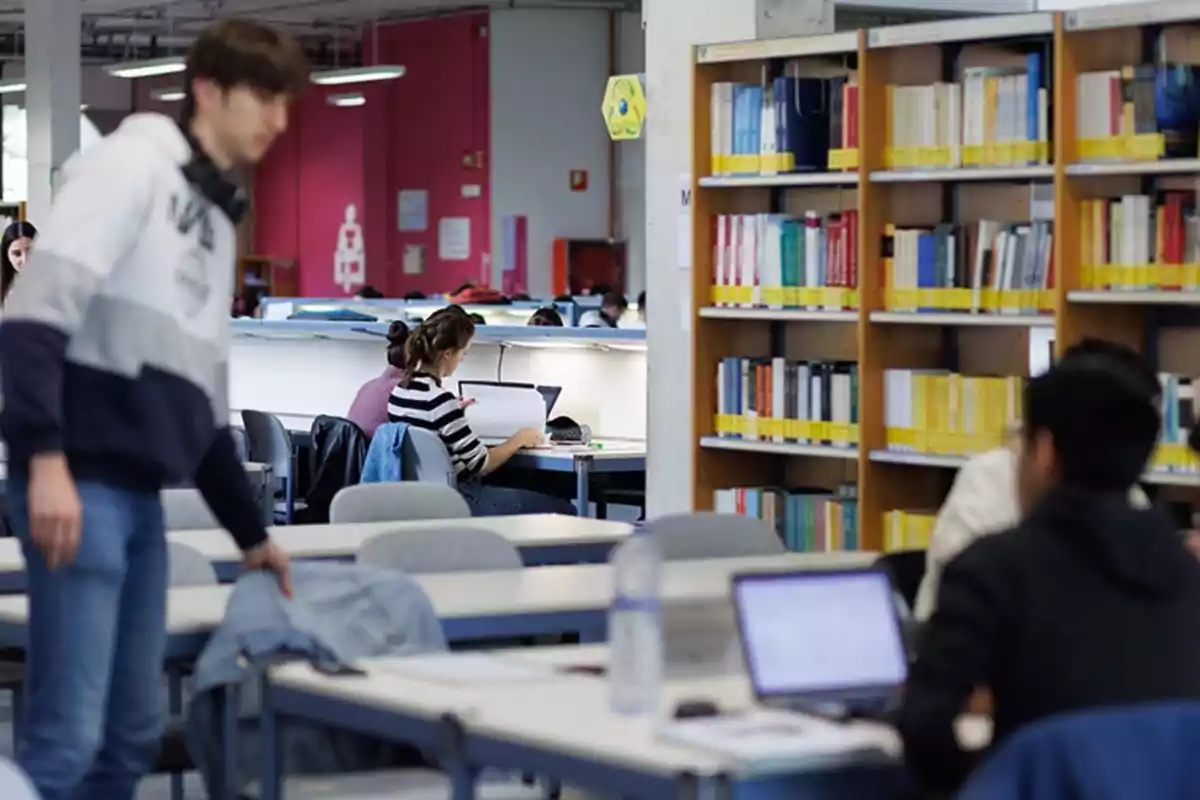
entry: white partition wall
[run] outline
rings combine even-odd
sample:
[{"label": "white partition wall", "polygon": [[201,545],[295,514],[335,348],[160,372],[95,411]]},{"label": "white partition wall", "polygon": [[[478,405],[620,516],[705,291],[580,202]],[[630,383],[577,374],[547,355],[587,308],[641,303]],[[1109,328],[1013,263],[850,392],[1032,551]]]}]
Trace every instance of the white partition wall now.
[{"label": "white partition wall", "polygon": [[[554,412],[591,426],[596,436],[644,439],[646,434],[646,353],[641,347],[625,349],[615,344],[607,350],[557,343],[500,346],[488,343],[475,343],[454,379],[504,380],[564,387]],[[231,405],[235,410],[256,409],[283,415],[345,415],[357,390],[365,381],[380,374],[386,365],[382,340],[362,341],[306,338],[234,338],[231,357]],[[456,380],[450,380],[446,385],[456,392]]]}]

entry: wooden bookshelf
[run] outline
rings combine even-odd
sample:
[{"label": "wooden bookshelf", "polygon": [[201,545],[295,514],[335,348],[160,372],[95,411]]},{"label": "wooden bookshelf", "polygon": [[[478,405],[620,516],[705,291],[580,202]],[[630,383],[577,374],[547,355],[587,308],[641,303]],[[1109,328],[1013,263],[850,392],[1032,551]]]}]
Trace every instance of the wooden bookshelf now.
[{"label": "wooden bookshelf", "polygon": [[[693,333],[695,508],[712,509],[714,490],[733,487],[857,485],[860,547],[879,551],[885,545],[884,514],[889,510],[939,506],[966,452],[901,452],[888,448],[883,379],[888,369],[948,369],[966,376],[1029,376],[1031,343],[1053,339],[1056,352],[1088,336],[1118,341],[1143,351],[1164,372],[1200,376],[1200,344],[1191,334],[1200,316],[1189,317],[1187,306],[1200,305],[1200,287],[1171,290],[1149,287],[1110,292],[1095,286],[1095,268],[1081,263],[1081,211],[1086,201],[1137,192],[1195,191],[1200,158],[1150,158],[1143,137],[1123,137],[1116,143],[1077,140],[1077,75],[1149,61],[1151,44],[1164,26],[1194,25],[1197,32],[1196,63],[1200,79],[1200,9],[1183,1],[1052,14],[1009,15],[918,24],[794,39],[699,46],[695,49],[693,165]],[[777,74],[793,59],[827,68],[839,62],[857,77],[857,148],[853,169],[755,176],[713,174],[713,84],[724,81],[754,83]],[[943,223],[970,225],[987,218],[1011,222],[1046,219],[1052,223],[1053,283],[1022,308],[989,314],[953,309],[899,309],[885,278],[883,244],[888,225],[925,229]],[[716,301],[713,217],[733,214],[796,213],[857,209],[857,309],[753,307]],[[1004,70],[1036,51],[1049,97],[1048,140],[1019,145],[998,163],[980,162],[977,146],[969,163],[918,163],[929,154],[898,154],[889,142],[888,87],[963,82],[967,70]],[[856,449],[718,435],[731,421],[718,419],[717,363],[732,356],[852,360],[859,364]],[[1200,474],[1154,469],[1146,482],[1186,492],[1200,485]],[[1187,455],[1170,445],[1157,465],[1182,469]],[[1113,149],[1132,158],[1094,158]]]}]

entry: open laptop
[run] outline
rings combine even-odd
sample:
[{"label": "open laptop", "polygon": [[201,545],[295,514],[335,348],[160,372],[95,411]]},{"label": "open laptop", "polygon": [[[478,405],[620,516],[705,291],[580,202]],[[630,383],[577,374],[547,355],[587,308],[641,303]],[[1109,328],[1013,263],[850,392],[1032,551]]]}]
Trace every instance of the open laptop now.
[{"label": "open laptop", "polygon": [[787,709],[836,718],[862,717],[885,719],[893,710],[901,688],[907,677],[907,656],[891,584],[885,572],[871,569],[744,574],[733,576],[733,601],[746,669],[758,703],[764,706]]},{"label": "open laptop", "polygon": [[465,396],[464,388],[474,385],[483,386],[493,386],[530,389],[534,389],[541,394],[546,405],[546,415],[548,419],[562,391],[562,386],[545,386],[514,382],[471,380],[464,380],[458,382],[460,397]]}]

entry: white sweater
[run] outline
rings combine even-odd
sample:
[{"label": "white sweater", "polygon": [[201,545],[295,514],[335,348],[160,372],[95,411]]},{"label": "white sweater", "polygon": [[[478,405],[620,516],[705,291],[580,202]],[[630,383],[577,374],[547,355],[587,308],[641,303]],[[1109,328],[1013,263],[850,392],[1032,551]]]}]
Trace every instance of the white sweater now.
[{"label": "white sweater", "polygon": [[[1008,448],[999,448],[981,454],[969,460],[960,470],[938,516],[927,551],[926,571],[918,593],[914,614],[918,620],[927,620],[935,608],[942,570],[959,553],[979,538],[1012,528],[1020,521],[1016,487],[1017,453]],[[1135,486],[1130,491],[1130,504],[1146,507],[1149,501],[1140,488]]]}]

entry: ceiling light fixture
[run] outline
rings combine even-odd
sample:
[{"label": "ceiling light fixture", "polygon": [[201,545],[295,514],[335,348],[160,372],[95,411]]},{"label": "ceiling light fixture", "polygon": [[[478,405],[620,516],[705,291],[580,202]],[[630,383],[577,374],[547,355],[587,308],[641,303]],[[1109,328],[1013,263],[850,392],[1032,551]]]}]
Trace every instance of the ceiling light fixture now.
[{"label": "ceiling light fixture", "polygon": [[7,79],[0,80],[0,94],[8,94],[24,92],[26,89],[26,81],[22,78]]},{"label": "ceiling light fixture", "polygon": [[186,65],[184,59],[177,57],[171,57],[124,62],[108,65],[104,70],[112,77],[128,79],[135,79],[179,73],[185,71]]},{"label": "ceiling light fixture", "polygon": [[360,92],[349,92],[351,93],[332,94],[327,97],[327,102],[331,105],[339,107],[355,107],[365,105],[366,99],[364,95]]},{"label": "ceiling light fixture", "polygon": [[176,102],[181,101],[185,98],[186,94],[183,88],[174,87],[154,89],[149,93],[152,99],[159,102]]},{"label": "ceiling light fixture", "polygon": [[398,65],[373,65],[367,66],[314,72],[311,77],[312,82],[321,85],[340,85],[398,79],[406,73],[405,67]]}]

